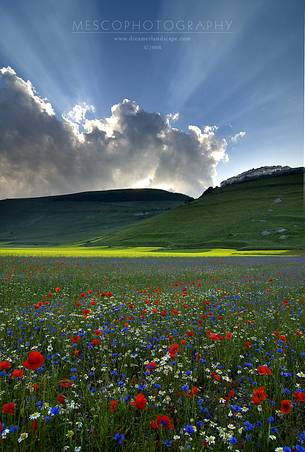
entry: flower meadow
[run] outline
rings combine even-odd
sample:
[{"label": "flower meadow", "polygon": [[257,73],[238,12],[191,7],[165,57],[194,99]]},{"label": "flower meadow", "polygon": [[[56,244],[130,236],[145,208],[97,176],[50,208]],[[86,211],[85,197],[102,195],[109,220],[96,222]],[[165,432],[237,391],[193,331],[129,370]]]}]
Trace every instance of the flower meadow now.
[{"label": "flower meadow", "polygon": [[0,262],[0,399],[0,450],[11,451],[179,451],[224,450],[305,452],[305,281],[304,260],[291,258],[173,259],[101,259],[1,257]]}]

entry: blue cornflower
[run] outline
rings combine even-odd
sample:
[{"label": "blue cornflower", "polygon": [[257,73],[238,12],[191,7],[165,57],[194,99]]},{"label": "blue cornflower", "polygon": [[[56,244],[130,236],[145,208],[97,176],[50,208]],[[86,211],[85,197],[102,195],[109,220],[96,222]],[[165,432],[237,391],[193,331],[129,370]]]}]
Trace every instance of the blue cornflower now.
[{"label": "blue cornflower", "polygon": [[236,404],[230,406],[233,411],[236,412],[241,412],[242,408],[238,405],[234,405]]},{"label": "blue cornflower", "polygon": [[161,387],[161,385],[157,383],[155,383],[154,386],[156,389],[160,389]]},{"label": "blue cornflower", "polygon": [[168,439],[163,441],[164,446],[169,448],[172,447],[173,441]]},{"label": "blue cornflower", "polygon": [[118,431],[114,436],[113,438],[116,440],[119,445],[122,445],[123,440],[124,442],[125,436],[124,434],[120,434]]},{"label": "blue cornflower", "polygon": [[298,437],[302,444],[305,443],[305,430],[299,434]]},{"label": "blue cornflower", "polygon": [[184,427],[184,431],[190,435],[191,435],[196,432],[195,431],[195,430],[193,426],[189,424],[188,424]]},{"label": "blue cornflower", "polygon": [[233,436],[231,436],[230,440],[230,444],[233,445],[237,443],[237,439]]},{"label": "blue cornflower", "polygon": [[266,420],[270,423],[273,423],[275,420],[276,419],[272,416],[271,416]]},{"label": "blue cornflower", "polygon": [[295,448],[297,452],[305,452],[305,447],[304,447],[300,445],[296,445]]},{"label": "blue cornflower", "polygon": [[41,409],[43,405],[43,402],[42,401],[38,401],[36,404],[39,410],[40,409]]},{"label": "blue cornflower", "polygon": [[283,452],[292,452],[292,448],[288,446],[284,446],[283,448]]},{"label": "blue cornflower", "polygon": [[292,377],[293,374],[290,372],[281,372],[280,375],[284,377],[288,377],[286,378],[291,377]]},{"label": "blue cornflower", "polygon": [[248,421],[245,421],[244,423],[245,429],[246,431],[250,431],[254,429],[255,427],[255,425]]},{"label": "blue cornflower", "polygon": [[55,406],[51,408],[49,412],[51,415],[52,416],[59,414],[61,410],[60,406]]},{"label": "blue cornflower", "polygon": [[185,392],[187,392],[189,390],[189,386],[186,384],[182,386],[182,390]]}]

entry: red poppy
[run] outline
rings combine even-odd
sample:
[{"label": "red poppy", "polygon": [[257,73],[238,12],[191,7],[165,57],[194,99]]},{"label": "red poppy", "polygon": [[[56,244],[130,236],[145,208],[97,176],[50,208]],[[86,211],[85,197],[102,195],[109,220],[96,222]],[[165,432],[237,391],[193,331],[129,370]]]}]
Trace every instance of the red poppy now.
[{"label": "red poppy", "polygon": [[230,389],[228,395],[224,397],[226,405],[230,400],[231,398],[235,397],[235,391],[234,389]]},{"label": "red poppy", "polygon": [[174,359],[176,355],[177,352],[179,352],[179,344],[175,343],[173,345],[169,347],[169,352],[171,359]]},{"label": "red poppy", "polygon": [[72,336],[71,341],[73,343],[77,343],[81,340],[81,336],[79,335],[77,335],[73,337]]},{"label": "red poppy", "polygon": [[24,375],[24,371],[21,369],[15,369],[12,373],[12,375],[11,373],[12,378],[22,378]]},{"label": "red poppy", "polygon": [[280,410],[282,414],[289,414],[293,408],[291,400],[283,400],[281,401]]},{"label": "red poppy", "polygon": [[211,375],[214,380],[219,382],[220,381],[222,380],[221,374],[220,376],[217,372],[211,372]]},{"label": "red poppy", "polygon": [[167,430],[172,430],[174,427],[172,420],[167,416],[165,415],[157,415],[156,419],[151,421],[150,424],[151,428],[154,429],[158,429],[163,428]]},{"label": "red poppy", "polygon": [[65,399],[66,399],[64,395],[63,394],[59,394],[57,397],[57,399],[56,399],[58,403],[63,404],[65,403]]},{"label": "red poppy", "polygon": [[209,330],[205,333],[207,334],[207,338],[208,336],[213,342],[218,341],[222,339],[222,336]]},{"label": "red poppy", "polygon": [[90,309],[84,309],[82,312],[84,317],[88,317],[88,316],[90,313]]},{"label": "red poppy", "polygon": [[23,366],[31,370],[35,370],[41,367],[43,364],[45,360],[44,356],[39,352],[37,351],[32,351],[28,353],[28,358],[27,360],[23,362]]},{"label": "red poppy", "polygon": [[137,394],[133,401],[129,404],[133,406],[141,410],[144,410],[145,409],[148,402],[144,394],[142,393],[138,393],[140,394]]},{"label": "red poppy", "polygon": [[92,346],[96,346],[100,345],[101,342],[100,339],[96,338],[92,339],[91,342]]},{"label": "red poppy", "polygon": [[266,400],[267,396],[266,392],[265,394],[265,389],[264,387],[260,387],[258,388],[253,390],[253,395],[251,399],[254,404],[256,405],[260,405],[262,402]]},{"label": "red poppy", "polygon": [[116,400],[111,400],[109,403],[109,409],[112,413],[115,412],[118,406],[118,401]]},{"label": "red poppy", "polygon": [[193,386],[190,391],[189,395],[191,396],[189,397],[195,397],[197,396],[199,391],[198,387],[194,386]]},{"label": "red poppy", "polygon": [[250,341],[245,341],[243,345],[244,345],[245,348],[251,348],[252,346],[252,342]]},{"label": "red poppy", "polygon": [[56,287],[55,290],[56,293],[59,293],[61,289],[59,288],[61,287]]},{"label": "red poppy", "polygon": [[3,414],[7,414],[14,415],[15,413],[16,403],[11,402],[9,403],[4,403],[2,406],[2,412]]},{"label": "red poppy", "polygon": [[257,370],[260,376],[261,375],[272,375],[272,370],[266,365],[262,365],[258,367]]},{"label": "red poppy", "polygon": [[31,424],[31,427],[34,432],[36,432],[38,429],[38,425],[39,427],[38,422],[38,420],[36,419],[34,419]]},{"label": "red poppy", "polygon": [[59,381],[59,386],[63,388],[71,388],[69,387],[73,386],[73,381],[70,380],[66,378],[63,379]]},{"label": "red poppy", "polygon": [[36,382],[35,384],[34,382],[33,387],[34,392],[38,392],[39,388],[39,386]]},{"label": "red poppy", "polygon": [[146,366],[147,371],[152,372],[157,366],[158,365],[154,362],[153,361],[149,362]]},{"label": "red poppy", "polygon": [[11,363],[9,361],[5,360],[6,361],[0,361],[0,371],[9,369],[11,367]]},{"label": "red poppy", "polygon": [[305,404],[305,392],[303,391],[295,391],[294,394],[294,398],[298,401],[303,403],[304,402]]}]

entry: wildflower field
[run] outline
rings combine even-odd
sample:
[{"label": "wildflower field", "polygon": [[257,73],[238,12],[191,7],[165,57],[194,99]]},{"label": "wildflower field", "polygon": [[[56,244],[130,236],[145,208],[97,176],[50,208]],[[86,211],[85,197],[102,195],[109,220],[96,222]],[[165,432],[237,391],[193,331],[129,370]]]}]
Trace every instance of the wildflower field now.
[{"label": "wildflower field", "polygon": [[0,258],[0,420],[0,451],[152,451],[178,450],[305,451],[305,259],[300,257],[171,258],[123,259],[8,256]]}]

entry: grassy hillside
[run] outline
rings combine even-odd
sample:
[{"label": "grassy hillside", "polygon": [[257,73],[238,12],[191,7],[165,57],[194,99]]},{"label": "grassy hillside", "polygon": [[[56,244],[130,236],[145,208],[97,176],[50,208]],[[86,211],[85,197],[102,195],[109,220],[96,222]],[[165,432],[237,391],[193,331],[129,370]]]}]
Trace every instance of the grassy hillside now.
[{"label": "grassy hillside", "polygon": [[185,195],[152,189],[130,189],[128,190],[115,190],[80,193],[67,195],[37,198],[4,200],[0,201],[0,245],[21,246],[48,246],[74,243],[79,242],[87,242],[93,237],[98,239],[100,235],[113,232],[130,224],[136,223],[184,203],[191,199]]},{"label": "grassy hillside", "polygon": [[171,248],[188,248],[192,247],[197,248],[278,249],[305,249],[304,194],[303,173],[278,176],[272,176],[227,186],[208,192],[197,200],[123,229],[113,234],[105,234],[95,245],[136,246],[161,246]]}]

